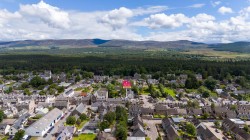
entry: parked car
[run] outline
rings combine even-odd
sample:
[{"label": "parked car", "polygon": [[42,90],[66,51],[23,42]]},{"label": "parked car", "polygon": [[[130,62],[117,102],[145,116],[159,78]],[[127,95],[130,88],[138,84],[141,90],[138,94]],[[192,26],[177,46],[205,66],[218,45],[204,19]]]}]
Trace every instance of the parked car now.
[{"label": "parked car", "polygon": [[49,133],[53,130],[54,126],[53,126],[48,130],[48,134]]},{"label": "parked car", "polygon": [[47,137],[47,133],[42,137],[45,138]]}]

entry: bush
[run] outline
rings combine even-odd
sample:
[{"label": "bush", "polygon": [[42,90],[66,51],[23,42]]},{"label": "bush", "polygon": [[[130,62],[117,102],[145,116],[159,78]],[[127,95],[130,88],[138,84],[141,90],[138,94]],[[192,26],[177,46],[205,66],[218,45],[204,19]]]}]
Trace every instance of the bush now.
[{"label": "bush", "polygon": [[66,124],[70,125],[74,125],[76,122],[76,118],[73,116],[69,116],[66,120]]}]

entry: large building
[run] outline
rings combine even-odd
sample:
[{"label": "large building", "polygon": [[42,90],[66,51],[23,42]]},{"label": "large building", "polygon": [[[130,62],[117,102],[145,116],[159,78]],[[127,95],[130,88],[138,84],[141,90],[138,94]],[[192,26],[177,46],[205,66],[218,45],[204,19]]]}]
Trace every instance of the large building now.
[{"label": "large building", "polygon": [[31,136],[36,136],[40,137],[47,133],[48,130],[54,126],[56,122],[58,122],[61,117],[62,117],[63,113],[62,111],[56,108],[55,108],[52,110],[43,117],[41,118],[26,129],[26,133]]}]

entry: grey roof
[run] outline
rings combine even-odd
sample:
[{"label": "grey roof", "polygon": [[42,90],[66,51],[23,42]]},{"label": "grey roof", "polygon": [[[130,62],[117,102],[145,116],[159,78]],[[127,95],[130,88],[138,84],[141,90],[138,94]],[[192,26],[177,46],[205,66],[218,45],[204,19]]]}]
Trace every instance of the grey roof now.
[{"label": "grey roof", "polygon": [[52,110],[43,117],[39,119],[39,120],[35,122],[30,126],[26,129],[31,129],[35,128],[35,129],[43,131],[41,130],[43,130],[51,124],[51,122],[57,119],[57,117],[63,113],[62,111],[56,108],[55,108]]},{"label": "grey roof", "polygon": [[19,129],[24,121],[31,115],[28,113],[27,113],[23,115],[16,120],[12,126],[13,127],[17,129]]},{"label": "grey roof", "polygon": [[214,134],[207,128],[205,127],[207,126],[203,126],[205,125],[201,123],[197,128],[198,135],[200,135],[202,139],[217,140],[218,140]]},{"label": "grey roof", "polygon": [[249,134],[243,130],[239,128],[236,126],[233,128],[232,127],[232,132],[236,134],[237,134],[243,138],[243,139],[248,140],[250,139],[250,134]]},{"label": "grey roof", "polygon": [[179,137],[178,131],[172,126],[174,125],[170,125],[167,129],[168,133],[168,135],[170,138],[174,138]]},{"label": "grey roof", "polygon": [[58,134],[57,139],[61,139],[62,140],[68,138],[66,137],[71,137],[73,134],[75,130],[75,127],[73,126],[63,126],[58,128],[59,136]]},{"label": "grey roof", "polygon": [[68,101],[56,101],[54,104],[54,106],[68,106]]},{"label": "grey roof", "polygon": [[0,124],[0,130],[5,130],[5,129],[8,124]]},{"label": "grey roof", "polygon": [[79,112],[79,113],[83,113],[85,108],[85,105],[82,103],[78,105],[75,110]]}]

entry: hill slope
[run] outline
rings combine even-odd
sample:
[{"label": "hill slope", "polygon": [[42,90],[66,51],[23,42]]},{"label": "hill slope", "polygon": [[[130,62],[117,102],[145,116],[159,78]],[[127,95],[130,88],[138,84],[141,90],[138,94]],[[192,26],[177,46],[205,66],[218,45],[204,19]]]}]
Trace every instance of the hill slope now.
[{"label": "hill slope", "polygon": [[96,47],[114,47],[135,48],[164,48],[181,49],[194,48],[207,47],[207,45],[202,43],[193,42],[184,40],[176,41],[163,42],[153,41],[139,41],[119,40],[112,40],[92,39],[83,39],[79,40],[73,39],[66,39],[62,40],[32,40],[16,41],[4,42],[0,42],[0,48],[8,48],[6,49],[13,48],[17,48],[28,47],[30,46],[39,48],[40,47],[55,47],[62,48],[60,47],[67,48],[77,48]]},{"label": "hill slope", "polygon": [[192,50],[208,48],[208,49],[212,49],[216,51],[225,51],[243,53],[250,53],[250,42],[239,42],[224,44],[213,44],[209,45],[207,44],[189,41],[185,40],[173,41],[167,41],[163,42],[157,41],[141,41],[119,40],[112,40],[92,39],[64,39],[60,40],[32,40],[16,41],[0,42],[0,49],[8,50],[23,49],[23,50],[30,49],[56,49],[83,48],[94,48],[98,47],[102,48],[107,47],[120,47],[124,48],[145,49],[158,49],[156,48],[164,49],[187,50],[193,49]]},{"label": "hill slope", "polygon": [[217,51],[228,51],[233,52],[246,53],[250,53],[250,42],[237,42],[233,43],[223,44],[218,44],[210,45],[209,48],[211,48]]}]

